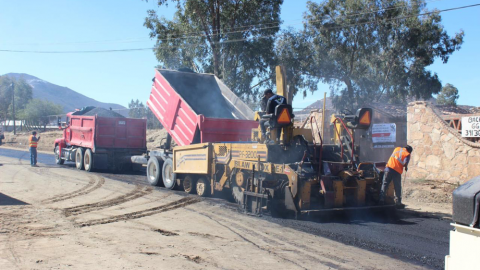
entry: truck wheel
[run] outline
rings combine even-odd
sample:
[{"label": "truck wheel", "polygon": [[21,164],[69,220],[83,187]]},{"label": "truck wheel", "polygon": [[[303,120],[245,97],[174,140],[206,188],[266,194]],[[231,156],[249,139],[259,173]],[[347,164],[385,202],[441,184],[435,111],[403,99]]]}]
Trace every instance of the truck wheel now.
[{"label": "truck wheel", "polygon": [[76,151],[75,159],[76,167],[79,170],[83,170],[84,168],[84,156],[83,149],[81,148],[77,148]]},{"label": "truck wheel", "polygon": [[90,148],[85,151],[84,158],[84,167],[86,171],[91,172],[93,169],[93,154]]},{"label": "truck wheel", "polygon": [[61,158],[60,153],[60,147],[57,145],[55,148],[55,158],[56,164],[60,165],[64,164],[64,162],[65,160]]},{"label": "truck wheel", "polygon": [[206,177],[202,176],[197,180],[196,187],[196,191],[197,195],[201,197],[205,197],[209,196],[210,192],[210,185],[208,180]]},{"label": "truck wheel", "polygon": [[165,188],[170,189],[174,189],[176,185],[176,173],[174,173],[173,168],[173,162],[171,158],[167,158],[164,162],[163,164],[162,173],[163,185],[164,183]]},{"label": "truck wheel", "polygon": [[192,175],[188,175],[184,177],[183,183],[184,191],[187,193],[191,194],[195,193],[196,189],[196,184],[195,177]]},{"label": "truck wheel", "polygon": [[147,164],[147,180],[150,185],[155,186],[163,186],[163,181],[160,180],[161,173],[162,171],[162,167],[159,161],[156,157],[150,157]]}]

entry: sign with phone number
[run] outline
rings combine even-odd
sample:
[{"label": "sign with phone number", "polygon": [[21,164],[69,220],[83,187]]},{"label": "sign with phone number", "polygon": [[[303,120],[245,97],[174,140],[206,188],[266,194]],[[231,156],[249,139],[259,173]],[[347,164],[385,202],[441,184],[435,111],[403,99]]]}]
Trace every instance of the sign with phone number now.
[{"label": "sign with phone number", "polygon": [[480,116],[471,116],[469,117],[462,117],[462,137],[480,137]]}]

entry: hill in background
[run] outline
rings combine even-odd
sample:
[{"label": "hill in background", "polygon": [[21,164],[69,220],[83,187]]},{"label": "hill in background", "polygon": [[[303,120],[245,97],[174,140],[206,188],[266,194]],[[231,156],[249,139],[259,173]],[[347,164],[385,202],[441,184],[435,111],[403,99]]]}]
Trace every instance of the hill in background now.
[{"label": "hill in background", "polygon": [[83,107],[88,106],[102,107],[107,109],[111,108],[117,112],[125,116],[128,116],[128,109],[121,105],[112,103],[103,103],[81,94],[67,87],[60,86],[43,80],[31,75],[22,73],[9,73],[4,75],[17,79],[21,78],[25,80],[28,84],[32,86],[33,98],[46,100],[62,106],[65,113],[70,112]]}]

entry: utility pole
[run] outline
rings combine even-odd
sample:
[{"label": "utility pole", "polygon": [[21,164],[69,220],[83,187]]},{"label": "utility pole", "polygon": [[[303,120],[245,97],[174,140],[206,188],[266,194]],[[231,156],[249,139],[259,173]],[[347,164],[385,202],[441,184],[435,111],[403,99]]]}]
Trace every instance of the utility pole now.
[{"label": "utility pole", "polygon": [[12,92],[12,100],[13,116],[13,127],[14,135],[16,135],[16,128],[15,111],[15,103],[14,96],[15,98],[14,87],[14,83],[11,84]]}]

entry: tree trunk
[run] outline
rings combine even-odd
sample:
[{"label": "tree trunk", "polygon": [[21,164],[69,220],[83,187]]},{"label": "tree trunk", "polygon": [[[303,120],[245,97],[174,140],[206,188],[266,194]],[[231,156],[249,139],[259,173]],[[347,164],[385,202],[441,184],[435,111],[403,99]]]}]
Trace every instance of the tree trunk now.
[{"label": "tree trunk", "polygon": [[347,92],[349,100],[351,103],[354,99],[354,91],[351,80],[347,78],[345,79],[344,80],[345,85],[346,83],[347,88]]},{"label": "tree trunk", "polygon": [[212,45],[212,50],[214,63],[214,72],[215,76],[219,77],[219,68],[220,64],[219,61],[219,57],[217,48],[218,48],[216,44],[214,45]]}]

